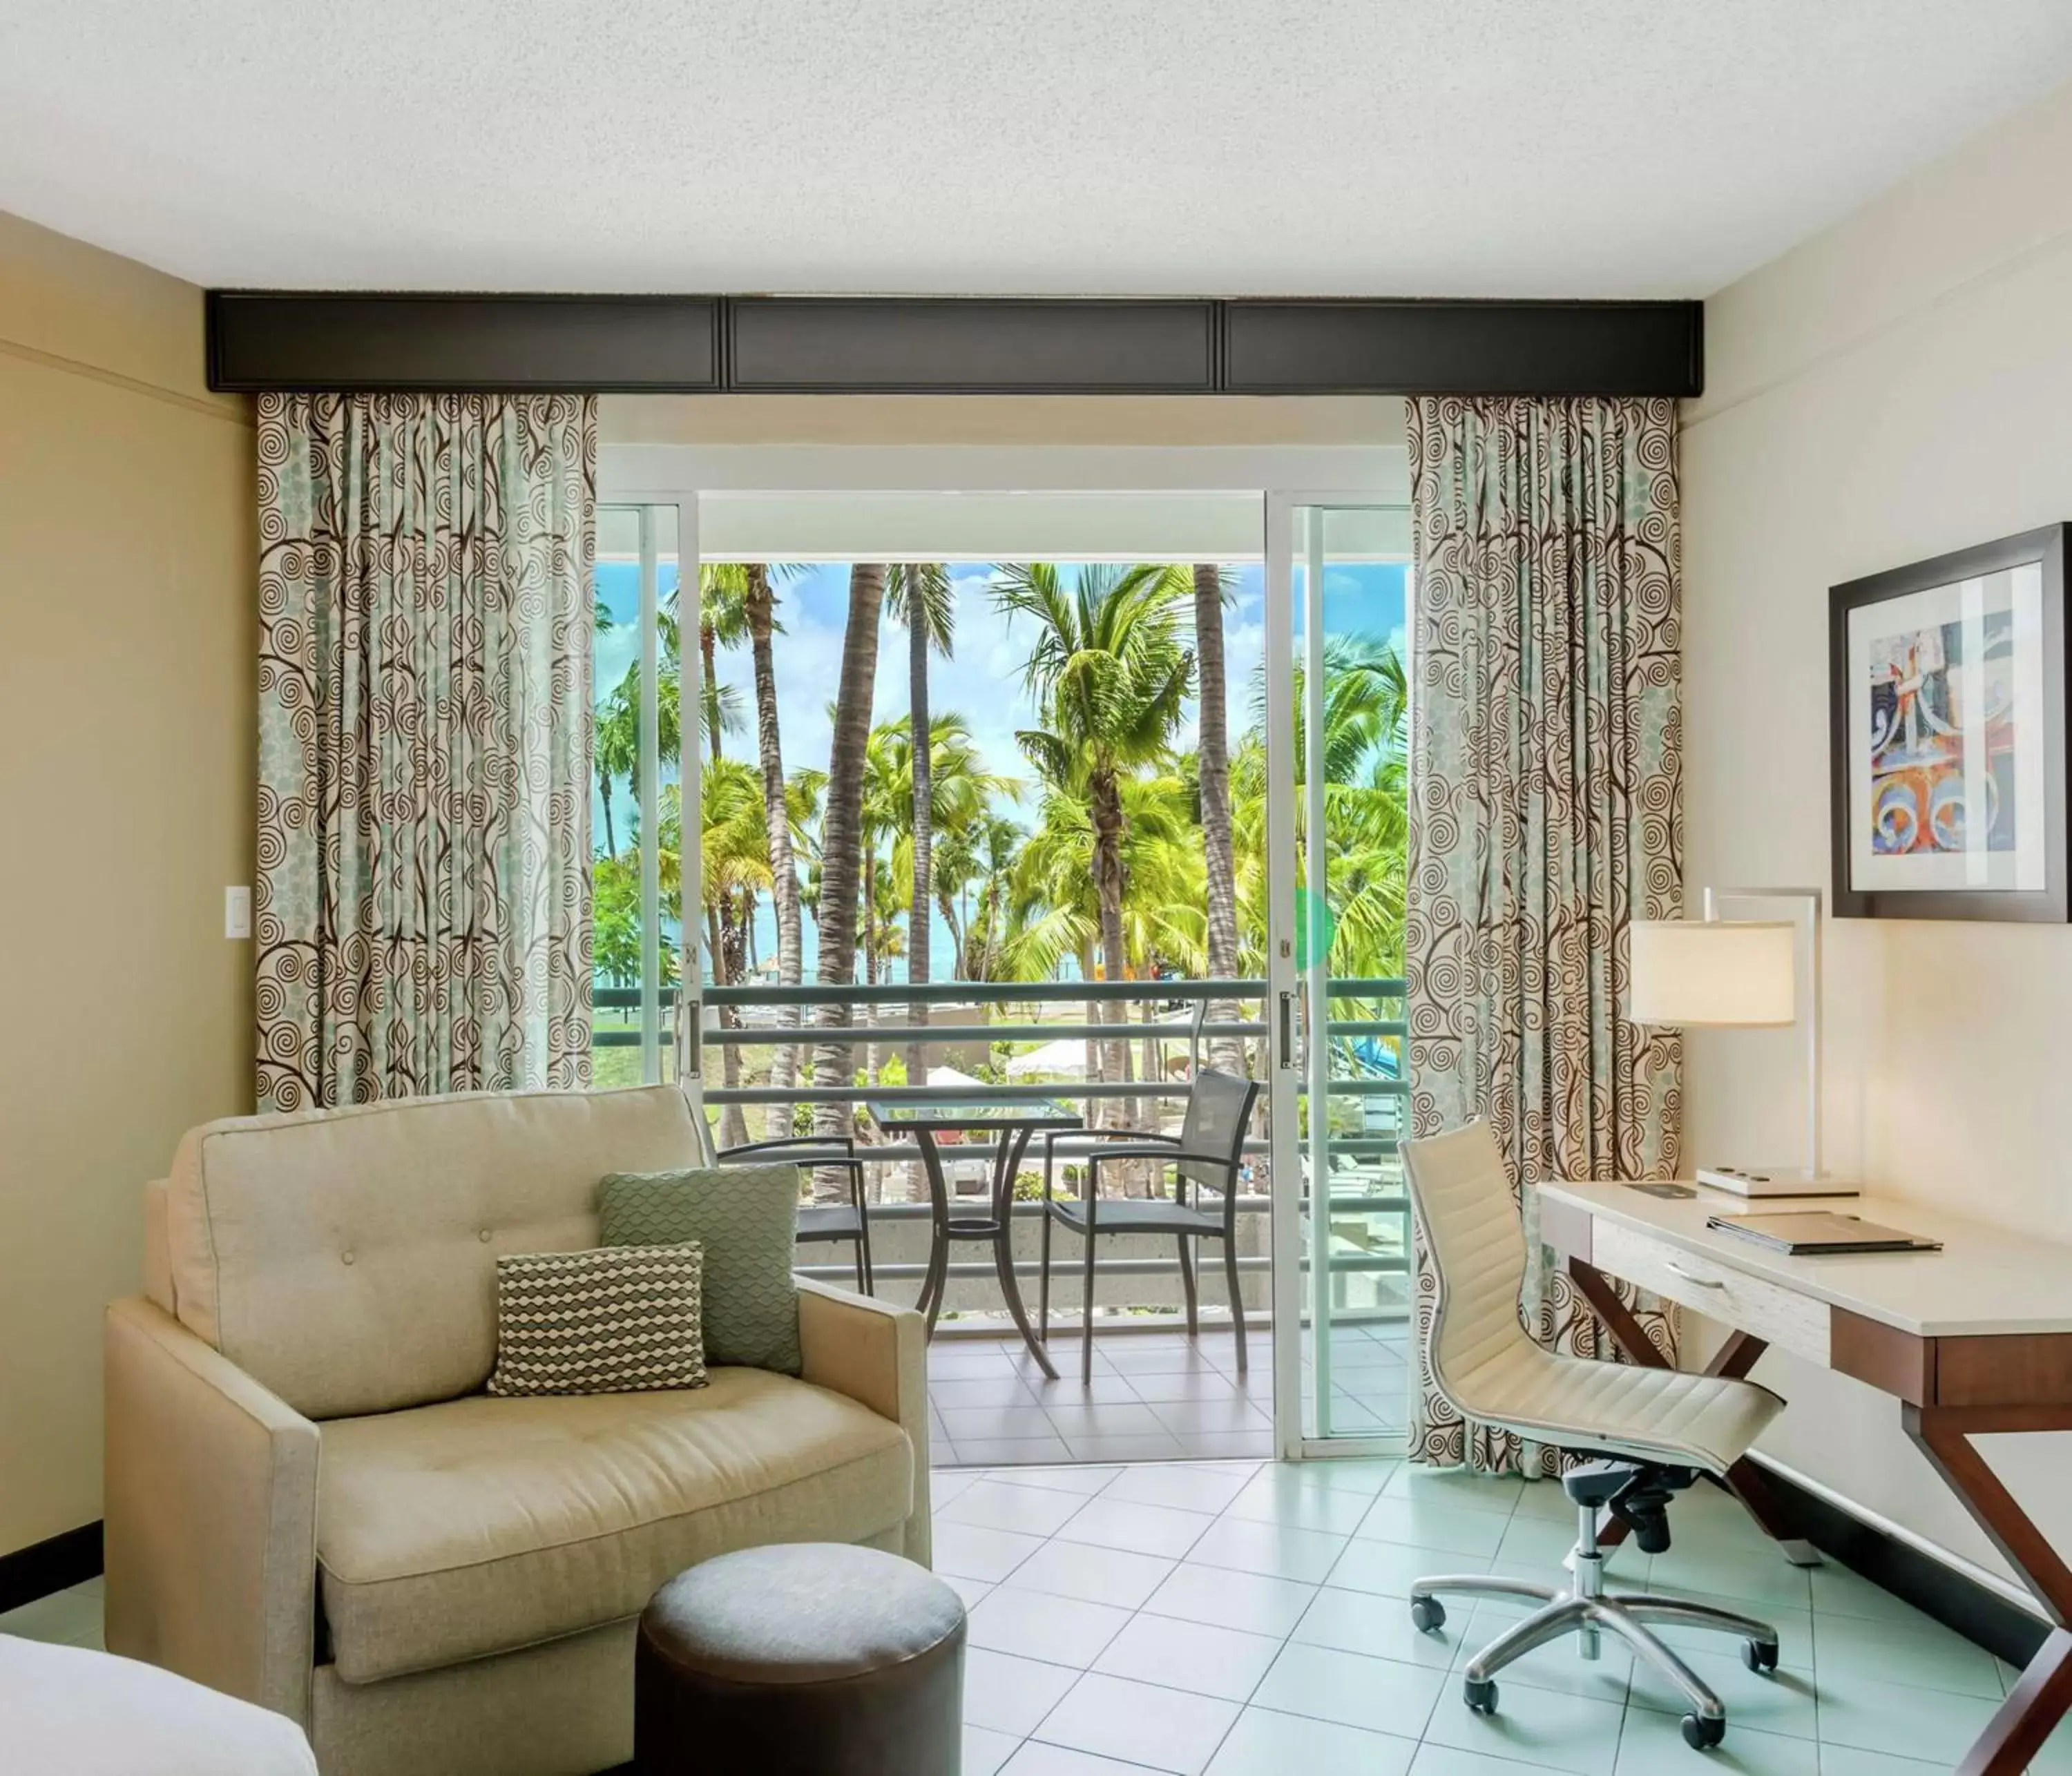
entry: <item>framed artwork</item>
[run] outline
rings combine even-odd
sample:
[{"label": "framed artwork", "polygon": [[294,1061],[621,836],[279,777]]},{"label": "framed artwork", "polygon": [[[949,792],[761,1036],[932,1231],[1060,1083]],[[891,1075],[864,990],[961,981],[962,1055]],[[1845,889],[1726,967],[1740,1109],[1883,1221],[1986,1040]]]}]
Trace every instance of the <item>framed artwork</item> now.
[{"label": "framed artwork", "polygon": [[1835,586],[1830,591],[1831,750],[1834,909],[1838,916],[2058,922],[2068,921],[2066,545],[2072,525],[2056,524]]}]

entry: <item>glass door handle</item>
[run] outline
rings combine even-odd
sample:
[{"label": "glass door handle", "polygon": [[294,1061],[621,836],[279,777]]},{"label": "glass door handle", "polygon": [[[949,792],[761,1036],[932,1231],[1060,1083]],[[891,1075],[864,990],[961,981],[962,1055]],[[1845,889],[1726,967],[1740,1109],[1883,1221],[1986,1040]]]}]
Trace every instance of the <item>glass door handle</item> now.
[{"label": "glass door handle", "polygon": [[1278,1005],[1279,1066],[1285,1070],[1293,1070],[1297,1065],[1294,1049],[1294,1004],[1296,995],[1292,990],[1283,990],[1277,994]]}]

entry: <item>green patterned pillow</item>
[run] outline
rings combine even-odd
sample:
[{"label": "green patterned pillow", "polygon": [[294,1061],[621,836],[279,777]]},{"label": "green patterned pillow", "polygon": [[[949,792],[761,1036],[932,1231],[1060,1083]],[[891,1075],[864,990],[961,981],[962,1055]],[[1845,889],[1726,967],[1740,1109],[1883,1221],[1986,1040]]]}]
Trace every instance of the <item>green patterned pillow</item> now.
[{"label": "green patterned pillow", "polygon": [[709,1364],[746,1366],[796,1375],[802,1368],[793,1264],[800,1182],[798,1169],[787,1166],[742,1166],[652,1173],[609,1174],[599,1186],[600,1244],[606,1247],[697,1243],[703,1248],[703,1318],[705,1360]]}]

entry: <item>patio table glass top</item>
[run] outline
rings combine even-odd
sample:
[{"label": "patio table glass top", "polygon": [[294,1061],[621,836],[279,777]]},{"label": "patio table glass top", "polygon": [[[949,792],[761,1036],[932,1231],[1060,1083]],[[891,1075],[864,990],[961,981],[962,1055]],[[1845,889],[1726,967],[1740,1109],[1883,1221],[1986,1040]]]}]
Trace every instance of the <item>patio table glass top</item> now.
[{"label": "patio table glass top", "polygon": [[870,1114],[882,1128],[920,1132],[993,1128],[1037,1130],[1079,1128],[1083,1123],[1082,1112],[1058,1100],[989,1096],[979,1093],[956,1093],[919,1100],[871,1100],[865,1104]]}]

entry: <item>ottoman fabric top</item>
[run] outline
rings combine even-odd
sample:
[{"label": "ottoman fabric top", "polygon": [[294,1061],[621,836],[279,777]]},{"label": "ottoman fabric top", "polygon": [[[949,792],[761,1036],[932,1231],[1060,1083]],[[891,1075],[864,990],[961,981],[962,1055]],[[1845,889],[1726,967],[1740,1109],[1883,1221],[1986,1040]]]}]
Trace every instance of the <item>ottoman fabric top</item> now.
[{"label": "ottoman fabric top", "polygon": [[964,1610],[956,1592],[923,1568],[898,1556],[865,1548],[832,1543],[764,1546],[717,1556],[681,1573],[660,1589],[643,1615],[639,1633],[652,1651],[678,1667],[722,1680],[764,1685],[818,1683],[849,1678],[905,1663],[961,1632]]}]

